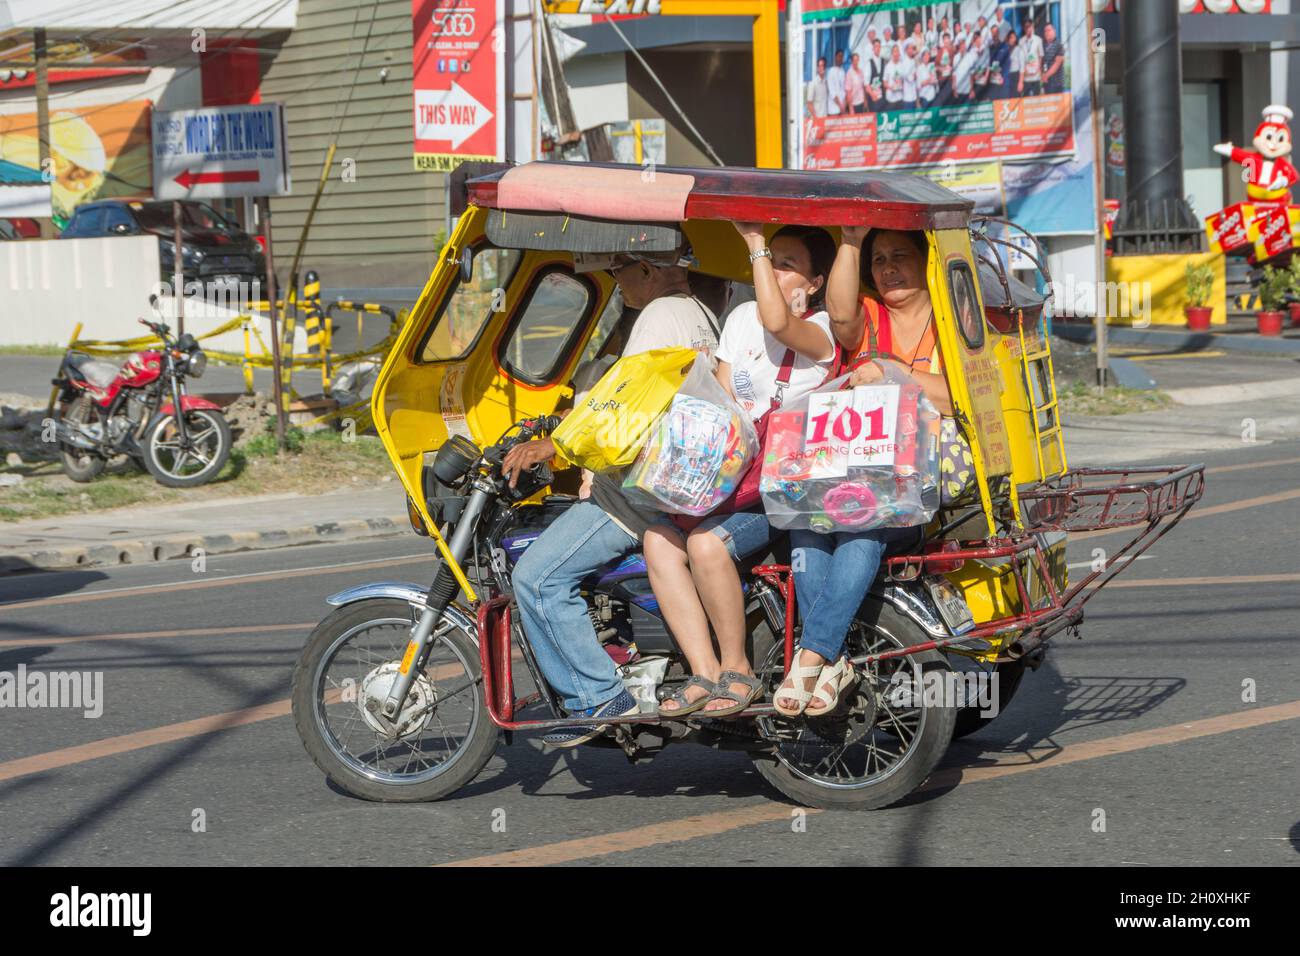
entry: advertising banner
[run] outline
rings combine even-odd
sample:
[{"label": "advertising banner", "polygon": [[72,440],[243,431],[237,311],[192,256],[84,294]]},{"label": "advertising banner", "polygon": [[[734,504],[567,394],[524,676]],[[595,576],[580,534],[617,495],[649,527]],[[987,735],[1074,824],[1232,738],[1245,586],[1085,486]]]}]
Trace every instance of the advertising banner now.
[{"label": "advertising banner", "polygon": [[417,170],[451,171],[462,162],[472,160],[489,161],[505,158],[504,0],[413,0],[414,165]]},{"label": "advertising banner", "polygon": [[51,167],[43,174],[40,166],[36,113],[13,113],[0,115],[0,184],[27,187],[19,191],[28,199],[42,194],[50,203],[38,214],[51,216],[60,228],[82,202],[117,197],[147,198],[151,188],[150,121],[151,104],[147,99],[74,109],[52,109],[49,117]]},{"label": "advertising banner", "polygon": [[261,103],[249,105],[210,107],[192,110],[156,111],[153,116],[154,196],[160,200],[211,199],[288,195],[291,189],[283,109],[279,103]]},{"label": "advertising banner", "polygon": [[[975,198],[980,212],[1004,212],[1038,234],[1095,233],[1086,0],[803,0],[800,16],[802,31],[802,95],[796,105],[800,112],[799,164],[806,169],[910,169]],[[966,165],[978,171],[959,176],[951,170]]]}]

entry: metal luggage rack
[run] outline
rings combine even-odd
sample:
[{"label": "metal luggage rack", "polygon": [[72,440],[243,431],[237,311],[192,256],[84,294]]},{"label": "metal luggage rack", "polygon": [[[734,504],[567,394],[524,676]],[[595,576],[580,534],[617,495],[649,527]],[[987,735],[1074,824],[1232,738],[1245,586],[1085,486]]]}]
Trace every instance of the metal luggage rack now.
[{"label": "metal luggage rack", "polygon": [[1139,466],[1120,468],[1085,468],[1073,469],[1019,493],[1019,498],[1024,506],[1028,530],[1080,532],[1105,530],[1143,524],[1153,525],[1173,515],[1169,528],[1201,499],[1204,489],[1204,464],[1191,465]]}]

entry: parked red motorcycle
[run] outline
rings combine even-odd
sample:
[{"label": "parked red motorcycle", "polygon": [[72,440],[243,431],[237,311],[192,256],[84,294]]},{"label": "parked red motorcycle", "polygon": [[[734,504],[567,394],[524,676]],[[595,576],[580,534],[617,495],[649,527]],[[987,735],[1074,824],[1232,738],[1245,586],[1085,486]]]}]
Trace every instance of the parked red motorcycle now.
[{"label": "parked red motorcycle", "polygon": [[195,338],[187,332],[174,339],[165,323],[139,320],[161,339],[161,348],[143,350],[130,355],[121,366],[69,349],[52,384],[58,388],[51,410],[64,471],[73,481],[88,482],[100,474],[111,457],[126,455],[137,461],[161,484],[171,487],[194,487],[212,480],[227,462],[232,448],[231,430],[218,405],[206,399],[186,394],[185,378],[202,376],[208,360]]}]

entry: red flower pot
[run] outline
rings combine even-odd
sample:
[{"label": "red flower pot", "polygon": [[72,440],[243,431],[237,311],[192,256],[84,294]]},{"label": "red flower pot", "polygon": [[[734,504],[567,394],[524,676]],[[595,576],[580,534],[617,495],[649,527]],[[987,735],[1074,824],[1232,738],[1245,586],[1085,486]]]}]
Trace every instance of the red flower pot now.
[{"label": "red flower pot", "polygon": [[1259,311],[1257,315],[1257,332],[1263,336],[1280,336],[1283,328],[1283,313],[1279,311]]},{"label": "red flower pot", "polygon": [[1204,332],[1210,330],[1211,318],[1213,309],[1209,307],[1189,307],[1185,307],[1185,314],[1189,331],[1198,332]]},{"label": "red flower pot", "polygon": [[1293,302],[1289,304],[1289,310],[1292,327],[1300,327],[1300,302]]}]

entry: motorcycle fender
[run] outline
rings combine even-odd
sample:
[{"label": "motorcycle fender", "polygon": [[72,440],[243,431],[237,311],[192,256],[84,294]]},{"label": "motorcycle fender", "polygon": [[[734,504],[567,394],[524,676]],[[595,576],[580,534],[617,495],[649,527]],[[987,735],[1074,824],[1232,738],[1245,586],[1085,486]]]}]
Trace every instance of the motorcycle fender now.
[{"label": "motorcycle fender", "polygon": [[[427,587],[408,582],[385,581],[351,587],[331,595],[326,600],[331,606],[341,607],[360,601],[376,598],[389,598],[406,601],[417,611],[424,611]],[[449,621],[473,640],[474,644],[478,646],[477,626],[470,612],[454,602],[447,607],[446,614]]]},{"label": "motorcycle fender", "polygon": [[[182,410],[189,411],[199,409],[207,409],[222,412],[221,406],[205,398],[186,395],[182,397]],[[165,417],[174,413],[174,404],[168,401],[159,408],[157,414]]]}]

